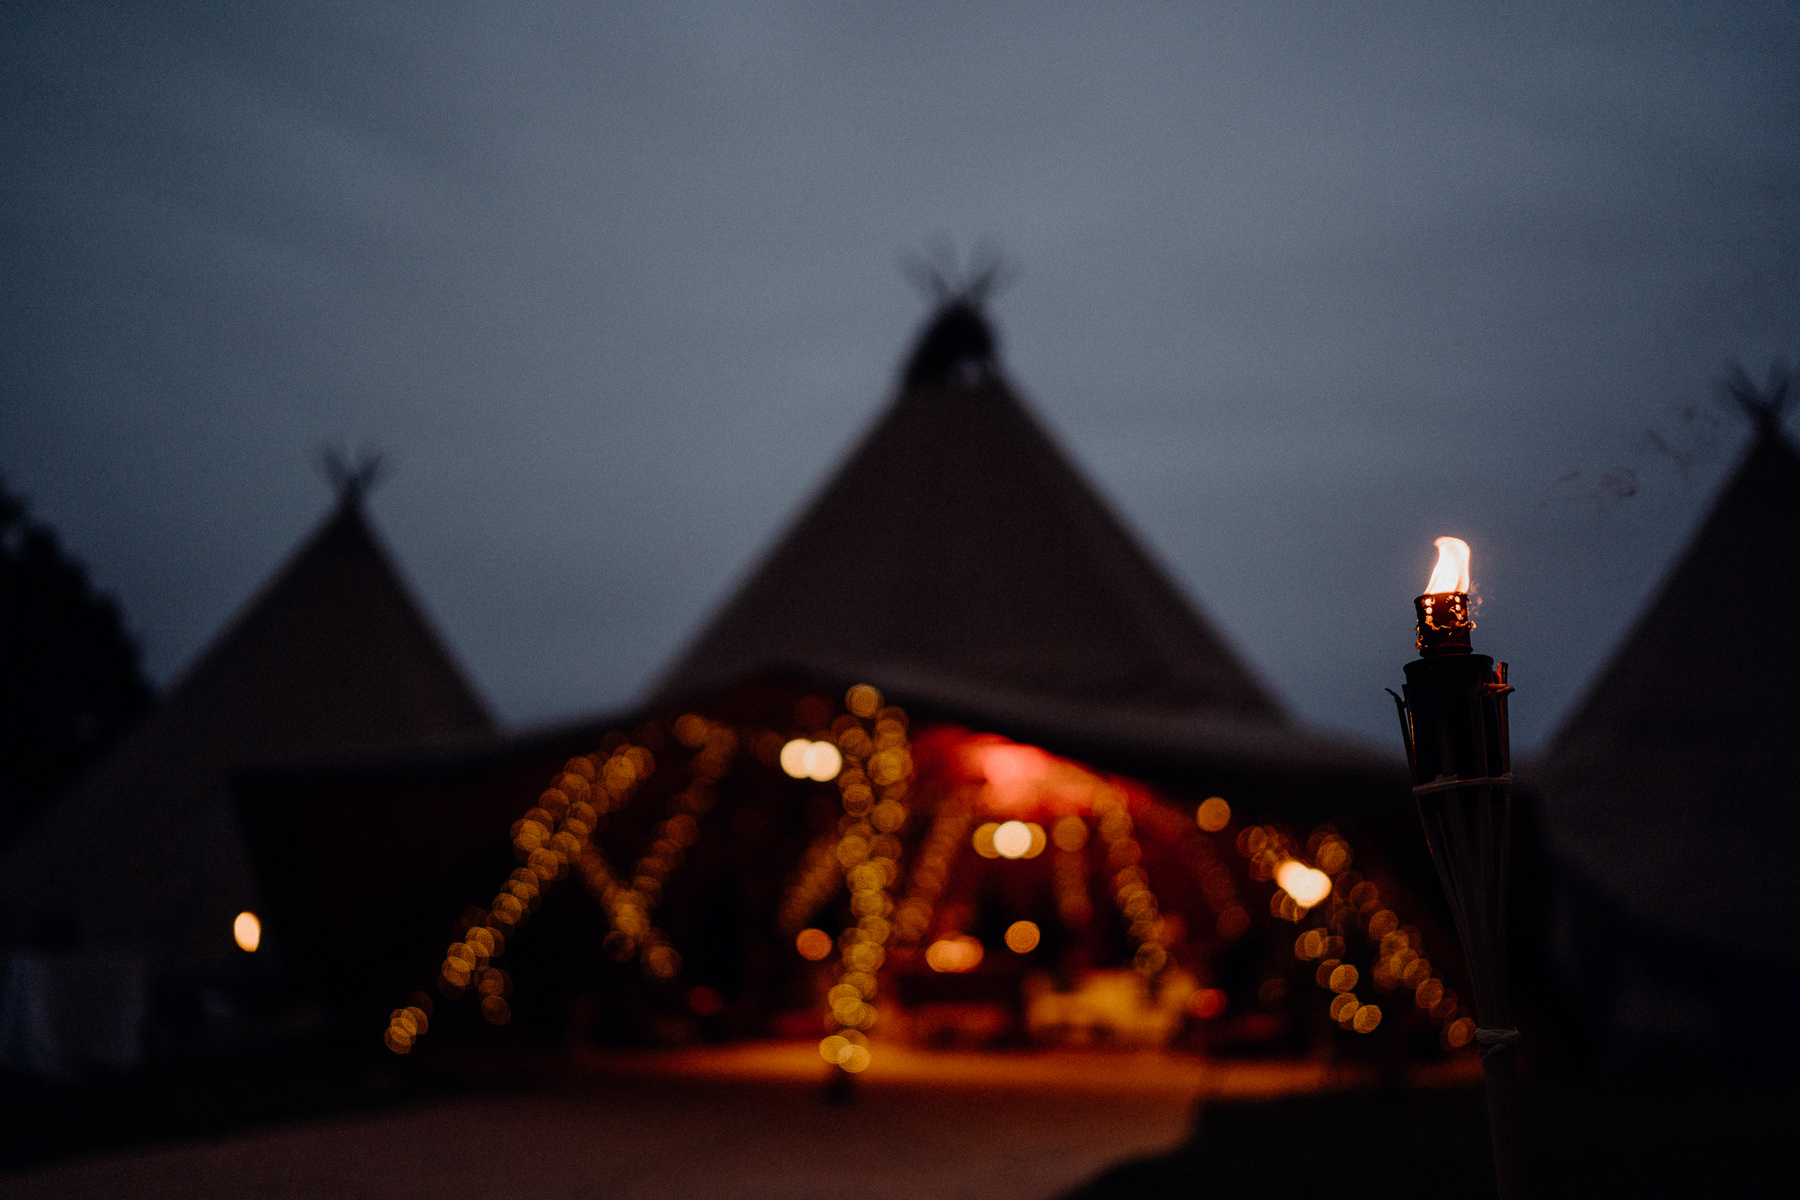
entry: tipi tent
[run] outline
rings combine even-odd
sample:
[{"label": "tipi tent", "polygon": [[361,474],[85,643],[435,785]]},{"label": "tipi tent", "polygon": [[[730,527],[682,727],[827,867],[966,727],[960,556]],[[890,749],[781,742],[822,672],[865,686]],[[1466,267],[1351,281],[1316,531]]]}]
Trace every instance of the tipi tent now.
[{"label": "tipi tent", "polygon": [[653,690],[652,706],[672,705],[776,671],[875,684],[911,702],[1077,748],[1143,758],[1204,756],[1257,763],[1261,768],[1375,767],[1381,761],[1292,727],[1274,700],[1129,534],[1025,408],[998,368],[995,336],[983,312],[970,300],[952,298],[927,326],[902,372],[900,395],[845,464]]},{"label": "tipi tent", "polygon": [[[935,314],[902,372],[899,397],[830,483],[634,713],[516,743],[511,751],[415,758],[376,769],[264,772],[239,789],[239,807],[287,934],[342,968],[330,977],[380,981],[387,992],[365,1003],[338,989],[345,1010],[387,1008],[444,964],[441,987],[506,989],[511,983],[443,956],[485,922],[510,962],[548,953],[565,985],[608,1011],[716,992],[729,1001],[719,1022],[748,1033],[788,1002],[798,973],[794,921],[839,919],[839,901],[892,915],[896,971],[931,982],[916,956],[954,921],[975,929],[1010,905],[1046,923],[1045,951],[1089,935],[1053,931],[1092,886],[1100,907],[1149,904],[1132,857],[1190,922],[1133,919],[1130,944],[1110,920],[1089,923],[1096,957],[1155,964],[1178,953],[1211,954],[1279,902],[1266,873],[1234,892],[1225,863],[1279,855],[1232,826],[1195,824],[1202,797],[1227,794],[1246,832],[1262,819],[1283,825],[1285,853],[1310,855],[1307,829],[1349,816],[1361,869],[1382,873],[1384,894],[1436,893],[1399,762],[1296,727],[1093,494],[1001,377],[986,316],[970,300],[953,298]],[[988,870],[979,838],[1005,773],[1012,812],[1039,823],[1036,865]],[[777,752],[810,739],[842,746],[843,773],[800,778]],[[640,750],[656,763],[646,791],[602,804],[600,783]],[[553,904],[526,930],[506,910],[558,888],[589,909],[579,922]],[[635,945],[653,985],[647,993],[596,949],[616,941],[627,964]],[[356,836],[351,815],[373,805],[407,838]],[[849,865],[856,854],[884,856],[887,898],[847,893],[877,886]],[[1041,849],[1047,829],[1064,816],[1095,834],[1080,846]],[[1273,971],[1295,971],[1294,925],[1269,945]],[[872,827],[870,787],[912,815]],[[1371,882],[1346,920],[1384,919]],[[381,914],[381,942],[359,935],[373,911]],[[1407,921],[1434,924],[1422,905],[1401,903]],[[564,838],[559,868],[541,837]],[[1246,980],[1261,951],[1236,953]],[[1062,899],[1045,900],[1053,860]],[[1456,960],[1441,932],[1433,953]]]},{"label": "tipi tent", "polygon": [[1547,847],[1562,869],[1554,939],[1572,997],[1618,1052],[1646,1042],[1676,1041],[1716,1049],[1748,1027],[1730,1014],[1763,988],[1800,977],[1800,952],[1790,935],[1800,911],[1788,849],[1800,835],[1800,701],[1790,679],[1800,661],[1800,630],[1787,611],[1800,591],[1800,455],[1779,428],[1779,391],[1758,410],[1756,436],[1682,556],[1554,743],[1539,772]]},{"label": "tipi tent", "polygon": [[671,671],[655,697],[660,701],[713,690],[775,666],[818,667],[954,694],[976,690],[1084,710],[1154,708],[1276,722],[1275,704],[1150,561],[1026,411],[996,370],[984,319],[964,302],[942,311],[914,353],[901,395],[827,487]]},{"label": "tipi tent", "polygon": [[0,909],[10,941],[54,939],[126,947],[146,956],[153,972],[199,968],[240,953],[233,944],[234,916],[257,907],[255,884],[229,802],[229,778],[239,771],[490,737],[494,728],[486,709],[417,605],[366,519],[360,483],[346,485],[335,509],[146,718],[9,846],[0,868]]}]

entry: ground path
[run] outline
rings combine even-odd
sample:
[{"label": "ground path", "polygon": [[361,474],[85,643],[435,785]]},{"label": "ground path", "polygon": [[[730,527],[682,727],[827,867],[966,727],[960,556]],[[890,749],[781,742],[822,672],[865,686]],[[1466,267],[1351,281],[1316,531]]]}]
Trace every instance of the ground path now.
[{"label": "ground path", "polygon": [[[819,1198],[979,1197],[983,1200],[1048,1200],[1121,1159],[1168,1149],[1185,1138],[1198,1095],[1269,1096],[1317,1090],[1327,1079],[1315,1064],[1209,1065],[1189,1058],[1114,1054],[942,1054],[883,1047],[850,1106],[821,1104],[823,1065],[807,1046],[753,1044],[706,1050],[587,1056],[514,1086],[382,1112],[325,1119],[67,1163],[9,1177],[0,1190],[19,1198],[148,1196],[389,1198],[582,1197],[657,1200],[680,1197]],[[470,1069],[501,1071],[502,1063],[472,1063]]]}]

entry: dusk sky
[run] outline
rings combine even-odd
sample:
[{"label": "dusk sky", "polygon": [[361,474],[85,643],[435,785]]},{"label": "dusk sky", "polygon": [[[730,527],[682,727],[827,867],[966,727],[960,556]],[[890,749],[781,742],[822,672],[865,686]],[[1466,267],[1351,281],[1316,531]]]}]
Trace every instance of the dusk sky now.
[{"label": "dusk sky", "polygon": [[501,718],[518,727],[628,704],[725,598],[891,398],[897,366],[929,308],[898,263],[938,239],[997,245],[1017,277],[992,303],[1007,373],[1099,491],[1297,717],[1399,751],[1391,704],[1438,533],[1469,539],[1482,602],[1476,646],[1513,662],[1519,748],[1548,739],[1670,563],[1749,434],[1714,398],[1714,381],[1736,360],[1760,380],[1774,357],[1800,355],[1800,4],[1053,5],[6,4],[0,17],[0,472],[121,601],[159,685],[174,678],[325,512],[320,446],[378,446],[392,468],[370,508],[420,598]]}]

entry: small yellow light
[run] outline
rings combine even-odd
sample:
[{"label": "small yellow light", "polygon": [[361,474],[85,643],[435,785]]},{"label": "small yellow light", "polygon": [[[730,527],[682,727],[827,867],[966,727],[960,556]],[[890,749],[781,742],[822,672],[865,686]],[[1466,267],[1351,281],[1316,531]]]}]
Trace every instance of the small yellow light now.
[{"label": "small yellow light", "polygon": [[1290,858],[1276,868],[1276,882],[1284,892],[1303,908],[1311,908],[1325,899],[1331,893],[1332,883],[1328,875]]},{"label": "small yellow light", "polygon": [[994,841],[996,832],[1000,827],[998,823],[988,822],[979,826],[974,832],[972,838],[972,844],[977,853],[986,858],[993,858],[999,856]]},{"label": "small yellow light", "polygon": [[783,771],[792,778],[799,779],[809,778],[822,782],[836,778],[842,766],[842,755],[836,746],[829,742],[797,738],[787,742],[780,751],[779,762]]},{"label": "small yellow light", "polygon": [[1231,810],[1229,805],[1222,797],[1214,796],[1207,799],[1200,805],[1196,815],[1197,823],[1202,830],[1211,833],[1224,829],[1231,819]]},{"label": "small yellow light", "polygon": [[1030,838],[1024,857],[1033,858],[1041,854],[1048,844],[1048,837],[1042,826],[1035,822],[1025,822]]},{"label": "small yellow light", "polygon": [[822,741],[813,741],[806,749],[803,762],[806,775],[815,781],[824,782],[837,778],[842,766],[842,756],[838,748],[830,742]]},{"label": "small yellow light", "polygon": [[854,715],[866,719],[874,717],[882,704],[881,693],[875,688],[866,684],[859,684],[850,688],[846,695],[846,706]]},{"label": "small yellow light", "polygon": [[1016,953],[1023,954],[1028,953],[1038,946],[1041,936],[1040,928],[1034,923],[1027,920],[1022,920],[1012,924],[1005,933],[1004,940],[1009,949]]},{"label": "small yellow light", "polygon": [[1058,848],[1066,852],[1075,852],[1084,848],[1089,836],[1087,826],[1080,816],[1071,814],[1058,820],[1054,826],[1052,836]]},{"label": "small yellow light", "polygon": [[998,856],[1010,859],[1017,859],[1026,856],[1032,847],[1034,841],[1030,827],[1024,821],[1010,820],[999,825],[993,833],[993,846]]},{"label": "small yellow light", "polygon": [[786,743],[780,751],[779,760],[782,770],[791,777],[798,779],[807,777],[806,756],[812,744],[809,739],[797,738]]},{"label": "small yellow light", "polygon": [[952,935],[932,943],[927,949],[925,957],[928,966],[934,971],[945,973],[965,973],[978,967],[984,956],[984,948],[977,939],[964,935]]},{"label": "small yellow light", "polygon": [[246,952],[254,952],[259,948],[261,937],[261,923],[257,916],[249,911],[242,911],[234,918],[233,929],[234,939],[239,948]]}]

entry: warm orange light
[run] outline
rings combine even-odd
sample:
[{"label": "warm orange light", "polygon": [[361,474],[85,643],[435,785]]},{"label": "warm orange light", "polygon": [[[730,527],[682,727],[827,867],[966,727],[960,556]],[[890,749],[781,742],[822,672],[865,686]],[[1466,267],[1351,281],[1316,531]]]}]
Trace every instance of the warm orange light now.
[{"label": "warm orange light", "polygon": [[834,944],[831,936],[822,929],[809,928],[800,932],[796,938],[796,948],[801,956],[811,961],[821,961],[831,953]]},{"label": "warm orange light", "polygon": [[1310,908],[1321,902],[1330,894],[1332,882],[1329,876],[1296,860],[1289,859],[1281,863],[1276,869],[1276,882],[1284,892],[1303,908]]},{"label": "warm orange light", "polygon": [[1032,921],[1022,920],[1012,924],[1003,936],[1007,947],[1015,953],[1025,954],[1036,948],[1039,943],[1041,935],[1039,927]]},{"label": "warm orange light", "polygon": [[1434,541],[1440,555],[1423,594],[1436,595],[1450,593],[1467,593],[1470,589],[1470,546],[1460,539],[1446,536],[1438,538]]},{"label": "warm orange light", "polygon": [[1037,747],[1012,743],[985,744],[977,750],[978,767],[988,783],[989,801],[1002,809],[1019,807],[1029,802],[1052,771],[1056,761],[1047,753]]},{"label": "warm orange light", "polygon": [[1024,821],[1010,820],[999,825],[993,835],[994,849],[1001,858],[1017,859],[1025,856],[1031,848],[1033,840],[1029,826]]},{"label": "warm orange light", "polygon": [[1187,1003],[1187,1010],[1192,1016],[1202,1019],[1211,1019],[1219,1017],[1225,1012],[1228,1001],[1227,993],[1220,989],[1212,988],[1198,988],[1191,995]]},{"label": "warm orange light", "polygon": [[261,933],[261,924],[259,919],[253,912],[245,911],[237,915],[233,924],[234,939],[239,948],[246,952],[255,952],[260,945]]},{"label": "warm orange light", "polygon": [[781,767],[786,774],[797,779],[806,777],[805,757],[811,745],[810,739],[799,738],[788,741],[781,749],[779,759]]},{"label": "warm orange light", "polygon": [[972,836],[972,844],[977,853],[986,858],[996,858],[999,853],[995,846],[995,835],[1000,826],[994,822],[988,822],[977,827]]},{"label": "warm orange light", "polygon": [[1212,796],[1201,803],[1196,814],[1196,820],[1199,827],[1206,832],[1219,832],[1229,823],[1231,816],[1230,806],[1222,797]]},{"label": "warm orange light", "polygon": [[925,955],[927,964],[934,971],[945,973],[963,973],[974,970],[984,958],[984,949],[978,939],[966,935],[954,935],[934,942],[928,947]]},{"label": "warm orange light", "polygon": [[1059,849],[1071,853],[1081,850],[1088,840],[1089,834],[1085,821],[1079,816],[1071,814],[1058,820],[1053,829],[1053,838]]}]

